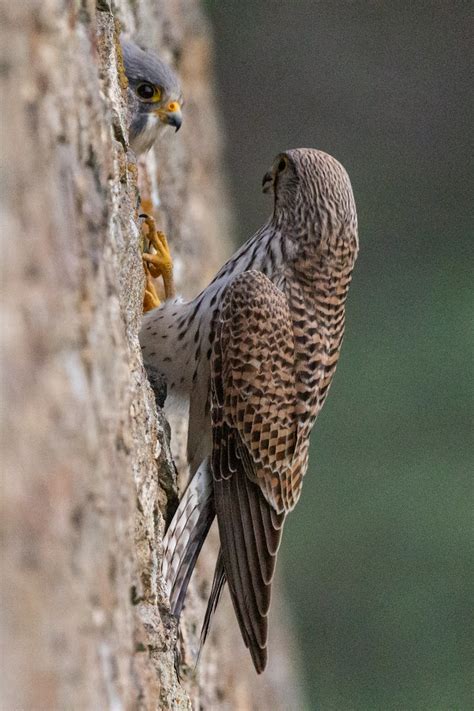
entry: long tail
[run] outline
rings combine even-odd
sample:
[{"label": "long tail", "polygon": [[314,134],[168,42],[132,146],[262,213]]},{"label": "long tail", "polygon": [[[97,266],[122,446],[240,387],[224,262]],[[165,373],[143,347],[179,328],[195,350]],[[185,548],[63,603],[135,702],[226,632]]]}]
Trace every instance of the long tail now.
[{"label": "long tail", "polygon": [[187,488],[166,533],[163,543],[164,547],[162,574],[166,582],[172,613],[178,617],[181,612],[190,578],[200,551],[215,515],[212,479],[209,460],[207,457],[202,463]]}]

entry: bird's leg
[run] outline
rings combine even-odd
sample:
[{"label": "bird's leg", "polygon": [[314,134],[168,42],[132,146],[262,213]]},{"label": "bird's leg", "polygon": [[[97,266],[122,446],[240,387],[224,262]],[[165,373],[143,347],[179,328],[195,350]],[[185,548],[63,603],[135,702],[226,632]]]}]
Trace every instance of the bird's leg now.
[{"label": "bird's leg", "polygon": [[149,244],[154,248],[155,252],[151,253],[145,250],[143,254],[143,261],[146,278],[146,282],[144,302],[144,312],[154,308],[160,304],[160,300],[155,287],[153,280],[161,276],[163,283],[165,300],[171,298],[175,295],[175,289],[173,275],[173,264],[167,240],[164,233],[156,229],[155,220],[150,216],[146,214],[141,216],[143,219],[143,223],[147,228],[146,238]]},{"label": "bird's leg", "polygon": [[149,242],[157,252],[153,253],[144,252],[143,258],[147,265],[150,274],[154,278],[162,277],[165,291],[165,299],[172,298],[175,294],[175,289],[173,275],[173,264],[167,240],[165,234],[156,228],[154,219],[146,214],[144,221],[148,228],[148,233],[147,237]]},{"label": "bird's leg", "polygon": [[146,281],[145,285],[145,289],[143,303],[143,312],[145,313],[159,306],[161,302],[156,289],[153,278],[150,273],[147,263],[144,261],[143,263]]}]

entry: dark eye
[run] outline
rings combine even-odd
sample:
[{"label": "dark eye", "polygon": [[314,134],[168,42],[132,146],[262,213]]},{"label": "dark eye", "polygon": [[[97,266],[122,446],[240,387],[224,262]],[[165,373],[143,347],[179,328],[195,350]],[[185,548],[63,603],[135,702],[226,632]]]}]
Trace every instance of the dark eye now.
[{"label": "dark eye", "polygon": [[142,82],[137,86],[136,91],[139,97],[146,100],[150,100],[155,98],[157,91],[153,84],[146,82]]},{"label": "dark eye", "polygon": [[277,168],[278,173],[281,173],[285,171],[287,167],[288,163],[287,159],[284,157],[282,157],[279,161]]}]

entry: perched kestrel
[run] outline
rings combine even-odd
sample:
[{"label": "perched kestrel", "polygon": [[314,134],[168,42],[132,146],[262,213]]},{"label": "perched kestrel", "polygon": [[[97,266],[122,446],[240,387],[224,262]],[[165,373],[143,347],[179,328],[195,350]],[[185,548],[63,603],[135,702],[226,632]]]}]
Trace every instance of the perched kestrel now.
[{"label": "perched kestrel", "polygon": [[[121,37],[121,43],[125,73],[128,80],[128,105],[130,117],[129,140],[132,150],[138,155],[147,152],[165,127],[174,126],[177,132],[182,123],[182,94],[178,79],[173,70],[151,51],[142,49],[129,40]],[[142,195],[141,200],[147,231],[145,237],[147,248],[143,256],[146,284],[143,309],[147,311],[159,305],[160,302],[153,279],[162,276],[166,298],[174,297],[173,269],[172,260],[166,237],[163,232],[156,230],[153,218],[147,213],[152,211],[153,206],[150,199]]]},{"label": "perched kestrel", "polygon": [[350,181],[344,168],[332,157],[314,149],[295,149],[279,154],[263,180],[263,192],[274,191],[274,211],[263,227],[226,263],[208,287],[191,302],[169,301],[145,315],[140,337],[145,363],[167,379],[170,407],[180,396],[189,398],[188,456],[192,478],[166,534],[163,572],[168,588],[172,611],[179,617],[192,571],[212,521],[217,516],[221,546],[203,629],[203,640],[224,583],[226,579],[242,635],[258,673],[264,670],[267,659],[267,620],[275,563],[285,518],[297,503],[307,468],[310,432],[326,397],[338,362],[344,329],[345,305],[358,248],[357,215]]}]

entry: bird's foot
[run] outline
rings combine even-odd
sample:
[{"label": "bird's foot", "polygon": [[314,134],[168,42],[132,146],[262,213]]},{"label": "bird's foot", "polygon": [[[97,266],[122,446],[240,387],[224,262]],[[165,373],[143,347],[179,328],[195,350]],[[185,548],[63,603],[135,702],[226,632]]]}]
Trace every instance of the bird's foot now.
[{"label": "bird's foot", "polygon": [[145,289],[143,303],[143,312],[145,313],[159,306],[161,302],[155,286],[153,278],[149,270],[147,262],[143,261],[143,265],[145,273],[146,282],[145,283]]},{"label": "bird's foot", "polygon": [[[146,244],[143,255],[143,261],[146,278],[146,282],[143,308],[145,312],[159,306],[161,302],[159,297],[153,280],[161,276],[163,283],[165,300],[171,298],[175,295],[175,291],[173,275],[173,264],[167,240],[165,234],[156,228],[155,220],[149,214],[144,214],[140,216],[143,220],[143,226],[146,226],[147,232],[145,236]],[[148,251],[151,247],[155,252]]]}]

